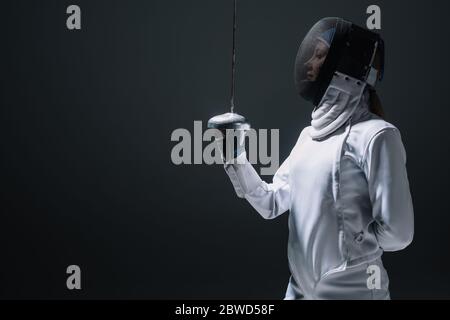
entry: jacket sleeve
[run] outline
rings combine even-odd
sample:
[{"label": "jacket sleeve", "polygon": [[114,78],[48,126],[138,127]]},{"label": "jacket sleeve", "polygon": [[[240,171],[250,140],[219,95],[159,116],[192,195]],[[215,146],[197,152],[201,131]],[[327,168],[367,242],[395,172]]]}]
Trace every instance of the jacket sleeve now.
[{"label": "jacket sleeve", "polygon": [[369,142],[365,152],[365,158],[362,163],[368,182],[369,192],[372,205],[372,209],[374,222],[372,225],[379,244],[382,249],[386,251],[395,251],[403,249],[412,242],[414,230],[414,218],[412,202],[406,168],[406,154],[399,131],[395,128],[385,128],[374,135]]},{"label": "jacket sleeve", "polygon": [[289,157],[284,161],[275,174],[271,183],[267,183],[263,181],[253,167],[246,158],[246,154],[244,151],[237,159],[236,164],[225,164],[225,169],[239,198],[245,198],[262,217],[266,219],[272,219],[280,215],[288,210],[290,203],[289,170]]}]

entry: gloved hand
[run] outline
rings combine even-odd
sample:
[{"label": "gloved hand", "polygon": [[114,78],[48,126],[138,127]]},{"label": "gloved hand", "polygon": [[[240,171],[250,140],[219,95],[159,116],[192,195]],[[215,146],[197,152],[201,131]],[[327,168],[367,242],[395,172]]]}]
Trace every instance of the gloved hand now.
[{"label": "gloved hand", "polygon": [[238,129],[223,129],[219,130],[220,134],[215,140],[221,153],[221,157],[225,165],[230,164],[238,164],[237,160],[240,155],[245,152],[245,140],[246,130]]}]

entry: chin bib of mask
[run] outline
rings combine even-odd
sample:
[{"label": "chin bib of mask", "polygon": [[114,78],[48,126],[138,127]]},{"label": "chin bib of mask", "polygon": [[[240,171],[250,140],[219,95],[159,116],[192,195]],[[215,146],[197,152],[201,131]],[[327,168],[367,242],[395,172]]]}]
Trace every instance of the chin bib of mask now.
[{"label": "chin bib of mask", "polygon": [[364,109],[367,104],[364,94],[368,94],[367,84],[355,78],[336,72],[333,77],[322,99],[317,107],[315,107],[312,113],[311,127],[309,131],[310,136],[316,140],[324,139],[345,124],[355,113],[358,108]]}]

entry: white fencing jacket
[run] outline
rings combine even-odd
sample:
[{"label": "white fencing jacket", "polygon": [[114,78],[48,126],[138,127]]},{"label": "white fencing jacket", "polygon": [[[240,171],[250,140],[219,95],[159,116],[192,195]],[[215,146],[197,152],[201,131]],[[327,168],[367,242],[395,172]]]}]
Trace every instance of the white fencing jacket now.
[{"label": "white fencing jacket", "polygon": [[378,259],[384,251],[394,251],[404,249],[413,239],[413,209],[406,169],[406,156],[399,129],[368,111],[369,94],[363,85],[355,85],[355,79],[345,80],[338,74],[333,79],[319,107],[313,111],[312,125],[302,131],[294,148],[275,174],[272,183],[265,183],[247,160],[245,153],[241,154],[237,164],[225,164],[225,169],[231,180],[238,196],[246,199],[263,218],[272,219],[290,210],[288,251],[289,265],[293,279],[305,295],[314,298],[313,293],[319,282],[332,274]]}]

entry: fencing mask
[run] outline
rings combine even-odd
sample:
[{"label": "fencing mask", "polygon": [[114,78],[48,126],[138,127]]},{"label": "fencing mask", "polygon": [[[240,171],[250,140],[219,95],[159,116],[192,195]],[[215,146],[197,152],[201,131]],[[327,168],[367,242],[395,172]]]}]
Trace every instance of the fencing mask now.
[{"label": "fencing mask", "polygon": [[310,30],[299,47],[295,63],[295,83],[299,94],[305,99],[312,102],[315,106],[319,104],[335,72],[347,75],[366,83],[373,88],[377,81],[382,79],[384,68],[384,42],[378,34],[360,27],[341,18],[324,18],[317,22]]}]

